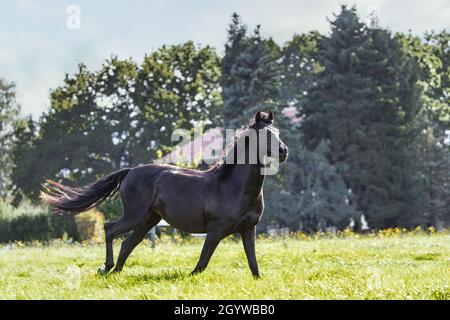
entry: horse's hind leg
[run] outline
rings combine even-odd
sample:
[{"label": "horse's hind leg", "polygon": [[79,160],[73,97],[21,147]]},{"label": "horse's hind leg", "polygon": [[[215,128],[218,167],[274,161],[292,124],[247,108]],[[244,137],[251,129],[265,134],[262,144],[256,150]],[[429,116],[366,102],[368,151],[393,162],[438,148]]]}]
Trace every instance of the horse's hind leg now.
[{"label": "horse's hind leg", "polygon": [[105,223],[104,227],[105,231],[106,253],[106,257],[104,266],[97,271],[101,274],[105,274],[109,272],[114,266],[113,249],[113,240],[118,236],[132,230],[135,224],[136,223],[131,220],[123,217],[118,220],[113,222]]},{"label": "horse's hind leg", "polygon": [[134,248],[142,241],[151,228],[153,228],[162,218],[157,214],[152,212],[149,217],[130,234],[122,243],[121,248],[115,269],[112,271],[116,272],[120,272],[122,269],[128,257],[131,253]]},{"label": "horse's hind leg", "polygon": [[106,255],[106,259],[104,267],[99,270],[100,273],[107,273],[114,267],[113,248],[113,240],[118,236],[134,229],[138,226],[144,223],[149,216],[149,208],[151,208],[152,200],[148,197],[146,192],[137,192],[132,188],[129,187],[125,184],[123,184],[120,191],[123,208],[123,215],[121,219],[115,222],[105,224]]}]

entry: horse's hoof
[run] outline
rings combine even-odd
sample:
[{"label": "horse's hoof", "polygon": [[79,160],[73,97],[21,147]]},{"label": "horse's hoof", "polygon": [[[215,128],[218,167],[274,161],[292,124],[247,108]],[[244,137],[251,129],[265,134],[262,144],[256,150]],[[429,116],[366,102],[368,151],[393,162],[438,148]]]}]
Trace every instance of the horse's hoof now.
[{"label": "horse's hoof", "polygon": [[111,272],[112,274],[116,274],[121,273],[122,270],[120,269],[114,268]]},{"label": "horse's hoof", "polygon": [[110,272],[108,271],[112,268],[108,268],[104,265],[102,266],[97,270],[97,274],[103,276],[107,275]]},{"label": "horse's hoof", "polygon": [[253,274],[253,278],[256,279],[261,279],[261,276],[258,274]]},{"label": "horse's hoof", "polygon": [[188,274],[191,276],[194,276],[202,272],[203,270],[196,269],[194,270]]}]

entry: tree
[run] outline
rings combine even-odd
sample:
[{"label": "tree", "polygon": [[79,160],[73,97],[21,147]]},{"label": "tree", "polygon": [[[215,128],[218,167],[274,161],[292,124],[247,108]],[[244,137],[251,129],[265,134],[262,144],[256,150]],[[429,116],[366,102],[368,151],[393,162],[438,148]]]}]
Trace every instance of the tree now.
[{"label": "tree", "polygon": [[268,177],[265,182],[264,189],[265,206],[264,217],[258,225],[258,230],[265,231],[271,227],[279,227],[288,228],[291,230],[299,230],[301,221],[299,206],[299,200],[301,185],[301,166],[303,163],[303,150],[299,132],[299,123],[293,123],[291,119],[281,113],[277,113],[275,120],[275,125],[280,131],[280,136],[287,145],[289,149],[289,156],[286,162],[279,166],[279,171],[276,175]]},{"label": "tree", "polygon": [[285,116],[279,112],[276,117],[276,124],[279,128],[285,142],[289,146],[290,154],[288,161],[280,167],[280,172],[276,176],[268,178],[265,185],[266,208],[265,215],[260,228],[264,229],[271,225],[277,226],[288,227],[293,230],[297,230],[304,224],[299,200],[302,196],[301,192],[304,187],[302,177],[305,173],[305,149],[301,139],[300,122],[301,113],[299,109],[299,103],[307,93],[315,74],[321,69],[317,62],[318,45],[321,37],[317,32],[311,32],[306,34],[294,35],[293,39],[284,45],[280,54],[279,62],[282,73],[280,98],[276,98],[281,106],[288,106],[297,112],[295,119]]},{"label": "tree", "polygon": [[[144,62],[140,66],[129,60],[121,60],[113,57],[105,61],[101,69],[95,72],[89,71],[81,64],[77,73],[72,76],[67,75],[63,85],[51,91],[50,108],[34,126],[36,131],[33,135],[30,129],[19,129],[16,156],[16,163],[12,178],[16,195],[16,204],[23,195],[37,201],[42,182],[46,177],[65,183],[86,184],[118,168],[152,162],[172,148],[171,135],[176,128],[190,129],[195,122],[203,121],[208,126],[216,126],[221,120],[221,100],[219,87],[220,69],[219,59],[210,47],[196,48],[190,41],[182,45],[163,47],[144,58]],[[22,145],[30,146],[28,152],[23,152]]]},{"label": "tree", "polygon": [[16,100],[16,91],[14,83],[10,83],[0,78],[0,151],[0,197],[5,198],[7,194],[7,185],[10,183],[8,178],[11,167],[11,160],[10,156],[11,148],[12,134],[15,122],[19,116],[20,108]]},{"label": "tree", "polygon": [[31,175],[31,168],[35,168],[36,160],[31,156],[34,144],[37,139],[37,132],[36,123],[30,115],[19,120],[15,126],[13,134],[14,138],[10,156],[11,156],[11,167],[10,176],[12,183],[9,187],[10,187],[12,194],[12,204],[17,207],[26,195],[34,194],[33,188],[41,182],[36,175]]},{"label": "tree", "polygon": [[[440,77],[439,85],[431,90],[429,95],[435,100],[439,101],[439,104],[434,109],[432,120],[436,122],[438,129],[437,135],[440,141],[447,139],[450,135],[450,57],[450,33],[445,30],[438,33],[433,32],[425,34],[426,43],[432,47],[432,51],[435,57],[441,61],[436,71]],[[450,153],[450,142],[447,142],[447,148]]]},{"label": "tree", "polygon": [[[307,232],[315,232],[332,226],[340,230],[345,229],[350,223],[351,219],[357,220],[361,216],[350,203],[350,195],[345,183],[335,167],[328,162],[327,157],[329,150],[326,142],[321,142],[315,150],[311,151],[298,146],[292,158],[281,169],[281,173],[276,178],[274,182],[269,183],[265,190],[267,190],[267,206],[264,226],[273,225],[290,228],[292,230],[301,230]],[[301,146],[300,138],[297,145]]]},{"label": "tree", "polygon": [[247,35],[247,27],[243,25],[239,16],[235,12],[232,17],[232,22],[228,30],[228,40],[225,46],[225,55],[222,61],[222,76],[221,83],[224,108],[225,126],[228,128],[236,128],[247,122],[257,110],[264,107],[273,109],[279,107],[276,102],[279,95],[280,79],[280,68],[276,61],[279,55],[279,49],[272,39],[263,39],[260,33],[260,26],[257,26],[252,35]]},{"label": "tree", "polygon": [[323,68],[317,75],[314,84],[301,104],[305,117],[302,126],[304,141],[309,150],[313,150],[324,140],[330,141],[330,154],[328,158],[331,164],[336,166],[348,187],[352,190],[355,207],[367,217],[370,226],[377,228],[400,226],[412,227],[425,224],[424,209],[424,182],[419,173],[418,164],[420,157],[419,142],[424,122],[420,88],[417,84],[419,72],[417,63],[405,54],[400,45],[386,29],[370,29],[358,20],[355,8],[349,9],[343,5],[341,11],[331,23],[332,29],[331,35],[322,40],[319,61]]},{"label": "tree", "polygon": [[322,37],[316,30],[308,33],[296,35],[282,47],[280,58],[280,64],[282,72],[281,89],[281,100],[283,105],[298,106],[299,101],[307,94],[307,90],[312,86],[313,75],[320,71],[320,66],[317,59],[317,55],[319,48],[319,44]]},{"label": "tree", "polygon": [[346,228],[350,223],[351,219],[356,220],[361,216],[350,203],[350,195],[345,183],[335,167],[330,164],[327,159],[328,148],[327,143],[322,141],[313,152],[305,150],[303,156],[303,165],[301,168],[301,188],[298,203],[302,230],[313,232],[326,229],[328,227],[335,227],[341,230]]},{"label": "tree", "polygon": [[423,102],[426,113],[427,121],[425,137],[422,141],[422,171],[427,183],[428,205],[427,214],[430,218],[430,224],[440,227],[442,223],[449,224],[450,220],[449,200],[450,196],[450,143],[448,139],[450,124],[450,83],[449,79],[450,69],[450,35],[445,31],[438,33],[433,32],[425,34],[424,39],[408,34],[397,34],[396,37],[408,53],[418,61],[421,70],[419,83],[423,89]]},{"label": "tree", "polygon": [[195,122],[201,122],[205,123],[205,129],[223,125],[223,113],[219,82],[221,74],[219,58],[209,46],[197,50],[191,41],[185,44],[168,47],[164,46],[159,50],[145,57],[136,79],[136,89],[132,97],[145,119],[148,132],[147,142],[153,141],[155,150],[159,150],[160,153],[165,153],[171,150],[171,135],[175,129],[191,129]]},{"label": "tree", "polygon": [[414,35],[397,33],[396,38],[402,45],[406,52],[418,62],[420,67],[420,83],[424,92],[424,103],[430,127],[429,128],[442,144],[447,137],[446,131],[450,126],[450,99],[449,95],[450,89],[450,60],[449,56],[450,52],[450,34],[444,30],[439,33],[432,32],[425,34],[424,39]]},{"label": "tree", "polygon": [[18,204],[24,196],[34,201],[38,201],[41,184],[46,178],[58,180],[65,183],[77,180],[81,183],[86,183],[96,178],[95,174],[102,173],[113,168],[113,158],[105,156],[110,151],[111,143],[104,143],[111,139],[108,135],[104,121],[96,108],[94,87],[95,75],[87,70],[84,65],[80,65],[77,73],[72,77],[66,76],[63,86],[57,88],[51,92],[51,108],[34,124],[31,119],[26,120],[16,130],[16,141],[14,149],[14,168],[11,175],[15,196],[14,203]]}]

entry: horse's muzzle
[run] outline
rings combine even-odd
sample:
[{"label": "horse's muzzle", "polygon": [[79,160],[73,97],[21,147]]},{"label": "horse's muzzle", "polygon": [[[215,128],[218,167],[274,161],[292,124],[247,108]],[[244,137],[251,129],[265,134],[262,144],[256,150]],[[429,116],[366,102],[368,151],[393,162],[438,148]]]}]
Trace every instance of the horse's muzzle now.
[{"label": "horse's muzzle", "polygon": [[280,146],[279,149],[279,161],[281,162],[285,162],[287,160],[288,156],[288,150],[287,146]]}]

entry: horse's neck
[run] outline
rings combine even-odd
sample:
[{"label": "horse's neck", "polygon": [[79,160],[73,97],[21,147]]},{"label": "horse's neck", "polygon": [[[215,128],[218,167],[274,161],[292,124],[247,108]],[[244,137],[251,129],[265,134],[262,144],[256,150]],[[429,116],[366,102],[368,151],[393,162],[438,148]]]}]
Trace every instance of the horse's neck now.
[{"label": "horse's neck", "polygon": [[237,155],[236,144],[233,150],[226,156],[234,158],[229,158],[225,160],[232,161],[233,164],[230,170],[229,177],[232,179],[226,179],[229,183],[233,184],[233,188],[241,195],[248,199],[254,199],[258,198],[262,190],[264,182],[265,176],[261,174],[261,164],[249,164],[249,160],[248,149],[246,150],[245,159],[245,164],[237,164]]},{"label": "horse's neck", "polygon": [[236,164],[233,169],[231,174],[234,178],[230,180],[237,184],[241,187],[238,188],[240,192],[247,197],[258,197],[262,190],[264,182],[265,176],[260,173],[261,166],[257,164],[242,164],[240,165]]}]

